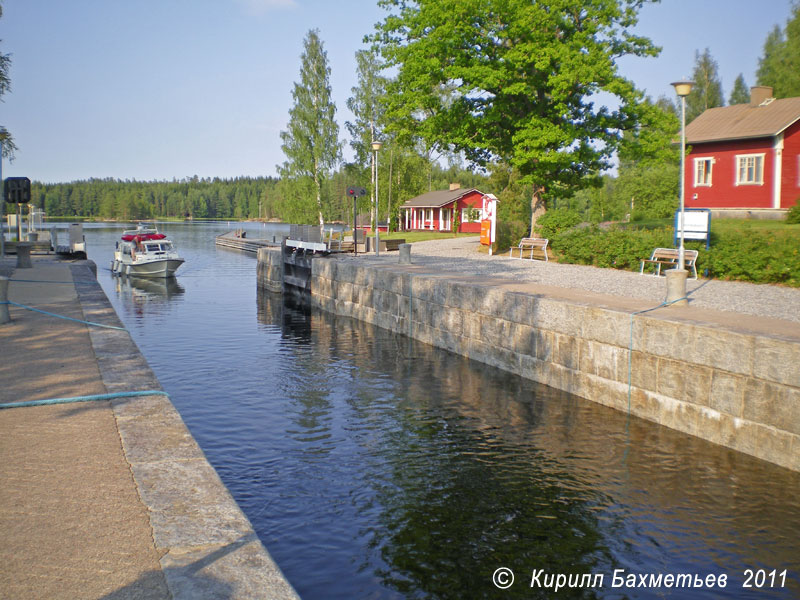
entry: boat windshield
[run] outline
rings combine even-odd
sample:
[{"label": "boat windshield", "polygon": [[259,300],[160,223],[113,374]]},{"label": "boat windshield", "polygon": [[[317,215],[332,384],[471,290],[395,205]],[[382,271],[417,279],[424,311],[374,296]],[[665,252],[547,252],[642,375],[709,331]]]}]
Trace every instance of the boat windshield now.
[{"label": "boat windshield", "polygon": [[148,252],[152,252],[167,251],[171,249],[171,244],[167,243],[146,243],[146,249]]}]

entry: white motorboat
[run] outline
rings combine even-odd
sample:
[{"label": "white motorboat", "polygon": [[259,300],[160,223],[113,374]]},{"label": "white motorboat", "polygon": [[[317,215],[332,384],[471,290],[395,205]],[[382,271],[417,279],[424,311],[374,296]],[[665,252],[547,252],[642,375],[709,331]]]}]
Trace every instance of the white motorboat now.
[{"label": "white motorboat", "polygon": [[145,277],[171,277],[184,261],[179,255],[172,242],[153,225],[140,225],[134,230],[124,230],[122,240],[117,242],[111,269],[115,274]]}]

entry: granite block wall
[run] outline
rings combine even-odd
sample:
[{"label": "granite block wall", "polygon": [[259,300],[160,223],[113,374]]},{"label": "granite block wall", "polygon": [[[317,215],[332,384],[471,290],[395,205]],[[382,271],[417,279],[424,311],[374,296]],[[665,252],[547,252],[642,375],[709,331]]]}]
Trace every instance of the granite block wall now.
[{"label": "granite block wall", "polygon": [[[800,470],[800,354],[800,340],[751,335],[708,324],[672,321],[667,310],[632,316],[626,312],[532,294],[505,290],[467,278],[418,272],[400,265],[371,266],[354,261],[322,258],[312,262],[311,298],[314,305],[332,313],[353,317],[614,408],[792,469]],[[259,251],[259,286],[274,287],[277,251]]]}]

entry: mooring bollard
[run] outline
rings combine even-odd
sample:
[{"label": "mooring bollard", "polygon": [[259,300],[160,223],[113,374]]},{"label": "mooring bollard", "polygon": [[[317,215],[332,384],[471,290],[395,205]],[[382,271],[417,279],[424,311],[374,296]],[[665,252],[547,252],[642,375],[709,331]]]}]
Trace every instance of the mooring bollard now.
[{"label": "mooring bollard", "polygon": [[411,264],[411,244],[407,243],[399,244],[399,264]]},{"label": "mooring bollard", "polygon": [[689,305],[686,297],[686,282],[689,272],[685,269],[681,270],[677,269],[671,269],[666,271],[667,294],[665,302],[672,306],[680,307]]},{"label": "mooring bollard", "polygon": [[17,261],[16,268],[32,268],[31,258],[30,256],[31,244],[26,242],[20,242],[16,244],[17,256]]},{"label": "mooring bollard", "polygon": [[8,278],[0,275],[0,324],[8,323],[11,320],[8,308]]}]

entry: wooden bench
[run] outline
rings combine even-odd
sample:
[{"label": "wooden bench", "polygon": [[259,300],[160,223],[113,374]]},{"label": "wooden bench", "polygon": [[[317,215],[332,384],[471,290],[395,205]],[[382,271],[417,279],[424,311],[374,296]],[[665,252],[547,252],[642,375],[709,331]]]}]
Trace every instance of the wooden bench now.
[{"label": "wooden bench", "polygon": [[399,245],[406,243],[405,239],[401,238],[393,239],[385,239],[381,238],[381,244],[384,245],[385,243],[385,250],[390,251],[399,251]]},{"label": "wooden bench", "polygon": [[[645,259],[641,260],[640,273],[644,275],[644,270],[645,264],[651,264],[655,265],[653,276],[660,276],[662,265],[665,265],[671,268],[678,268],[679,250],[671,248],[656,248],[649,259]],[[693,275],[691,279],[697,280],[696,261],[699,252],[695,250],[684,249],[684,259],[685,267],[691,270]]]},{"label": "wooden bench", "polygon": [[520,255],[520,259],[524,258],[523,253],[529,250],[530,252],[529,259],[536,259],[533,252],[542,252],[544,262],[548,260],[547,248],[549,240],[542,238],[522,238],[518,246],[516,247],[512,247],[510,255],[513,259],[514,249],[519,250]]}]

